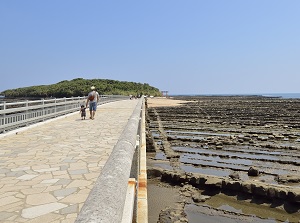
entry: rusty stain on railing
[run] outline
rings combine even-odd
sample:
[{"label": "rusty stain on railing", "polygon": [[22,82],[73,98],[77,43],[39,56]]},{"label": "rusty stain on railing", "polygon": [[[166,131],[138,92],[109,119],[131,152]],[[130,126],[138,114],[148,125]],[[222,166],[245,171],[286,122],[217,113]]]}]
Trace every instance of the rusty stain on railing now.
[{"label": "rusty stain on railing", "polygon": [[147,176],[146,155],[146,143],[145,122],[145,102],[143,102],[142,111],[141,123],[140,142],[140,167],[138,179],[138,184],[137,205],[137,223],[147,223],[148,221],[148,211],[147,190]]},{"label": "rusty stain on railing", "polygon": [[136,179],[134,178],[129,178],[128,183],[127,193],[126,196],[124,208],[123,212],[122,223],[125,223],[132,222],[134,211],[134,206],[132,205],[134,202],[136,190]]}]

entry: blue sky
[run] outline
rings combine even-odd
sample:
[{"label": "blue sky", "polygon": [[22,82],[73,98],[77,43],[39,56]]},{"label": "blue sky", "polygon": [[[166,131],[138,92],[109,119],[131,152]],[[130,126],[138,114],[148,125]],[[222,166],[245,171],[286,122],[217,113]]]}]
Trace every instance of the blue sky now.
[{"label": "blue sky", "polygon": [[170,94],[224,94],[247,93],[299,93],[300,73],[300,0],[150,0],[112,0],[108,1],[100,0],[81,1],[77,0],[0,0],[0,91],[27,86],[53,84],[61,81],[77,78],[93,79],[94,78],[147,83],[162,90],[168,90]]}]

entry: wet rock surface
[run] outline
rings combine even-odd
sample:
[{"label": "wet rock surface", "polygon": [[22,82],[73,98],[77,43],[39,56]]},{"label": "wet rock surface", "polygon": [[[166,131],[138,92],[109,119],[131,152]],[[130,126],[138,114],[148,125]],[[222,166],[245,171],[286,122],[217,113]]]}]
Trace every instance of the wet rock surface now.
[{"label": "wet rock surface", "polygon": [[[212,96],[208,97],[180,97],[179,100],[188,100],[189,103],[174,107],[147,108],[147,133],[152,145],[148,153],[148,176],[159,179],[164,183],[182,188],[180,192],[182,199],[177,205],[164,209],[159,217],[161,222],[189,222],[210,222],[219,221],[248,222],[252,221],[261,222],[299,222],[300,216],[300,100],[251,96],[217,97]],[[242,212],[231,207],[242,204]],[[210,213],[217,213],[218,217],[210,215]],[[222,200],[219,196],[224,196],[228,198]],[[233,199],[231,206],[227,202]],[[256,211],[256,205],[261,206]],[[198,219],[205,219],[208,221],[202,221]],[[241,197],[245,197],[241,202]],[[259,212],[264,209],[264,213]],[[209,203],[214,200],[213,204]]]}]

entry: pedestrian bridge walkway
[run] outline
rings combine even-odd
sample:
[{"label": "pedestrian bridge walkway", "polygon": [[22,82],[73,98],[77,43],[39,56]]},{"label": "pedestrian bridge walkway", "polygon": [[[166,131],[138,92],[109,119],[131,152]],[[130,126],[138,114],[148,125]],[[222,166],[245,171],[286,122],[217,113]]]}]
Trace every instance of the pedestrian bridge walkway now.
[{"label": "pedestrian bridge walkway", "polygon": [[[58,222],[64,223],[79,222],[125,222],[124,217],[120,212],[126,212],[123,208],[128,200],[127,182],[124,189],[123,178],[127,180],[132,174],[131,165],[134,151],[128,154],[127,147],[141,146],[139,141],[129,139],[131,130],[139,128],[136,121],[141,117],[133,117],[135,112],[140,112],[144,103],[142,98],[138,100],[126,100],[107,103],[99,106],[94,120],[89,119],[89,111],[85,120],[81,120],[79,111],[20,129],[14,130],[0,135],[0,222],[14,223],[23,222],[37,223]],[[148,215],[144,213],[143,217],[146,223]]]}]

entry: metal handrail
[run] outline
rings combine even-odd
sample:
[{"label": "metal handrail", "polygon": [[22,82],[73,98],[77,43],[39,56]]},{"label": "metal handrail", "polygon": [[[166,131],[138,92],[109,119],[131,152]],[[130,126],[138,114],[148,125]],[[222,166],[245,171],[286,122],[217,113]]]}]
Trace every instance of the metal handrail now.
[{"label": "metal handrail", "polygon": [[[46,99],[26,101],[10,102],[0,102],[0,133],[4,133],[11,130],[26,126],[47,120],[53,118],[74,112],[79,110],[81,105],[85,105],[86,97],[73,97],[69,98],[62,98]],[[99,104],[107,103],[113,101],[129,99],[129,96],[109,95],[101,95]]]}]

